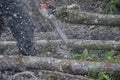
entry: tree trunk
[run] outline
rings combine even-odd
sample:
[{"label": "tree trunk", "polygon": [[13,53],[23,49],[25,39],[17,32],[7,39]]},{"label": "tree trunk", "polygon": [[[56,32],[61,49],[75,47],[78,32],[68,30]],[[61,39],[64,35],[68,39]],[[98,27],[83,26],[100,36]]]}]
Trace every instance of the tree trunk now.
[{"label": "tree trunk", "polygon": [[67,22],[78,24],[82,24],[93,25],[103,25],[116,26],[120,26],[120,15],[116,15],[102,14],[94,13],[86,12],[76,9],[69,9],[65,7],[59,7],[61,8],[57,8],[57,18],[58,18]]},{"label": "tree trunk", "polygon": [[[95,50],[93,49],[98,50],[120,50],[120,41],[111,41],[113,40],[109,41],[97,40],[85,40],[73,39],[69,39],[68,41],[68,45],[66,46],[74,48],[82,49]],[[58,46],[65,45],[63,41],[64,40],[38,40],[40,41],[35,41],[36,47],[38,50],[43,49],[45,49],[49,47],[49,50],[51,47],[51,49]],[[16,42],[14,41],[0,41],[0,50],[4,50],[8,48],[8,47],[12,48],[16,47]]]},{"label": "tree trunk", "polygon": [[43,57],[39,57],[23,56],[2,56],[1,54],[0,59],[0,70],[20,69],[24,70],[22,69],[35,69],[42,70],[40,69],[45,70],[49,70],[62,72],[74,74],[86,74],[91,71],[101,72],[105,71],[104,72],[111,74],[115,74],[120,75],[120,63],[118,62],[119,63],[115,62],[114,63],[112,62],[95,62],[83,61],[67,60],[63,59],[65,60],[60,59],[50,58]]}]

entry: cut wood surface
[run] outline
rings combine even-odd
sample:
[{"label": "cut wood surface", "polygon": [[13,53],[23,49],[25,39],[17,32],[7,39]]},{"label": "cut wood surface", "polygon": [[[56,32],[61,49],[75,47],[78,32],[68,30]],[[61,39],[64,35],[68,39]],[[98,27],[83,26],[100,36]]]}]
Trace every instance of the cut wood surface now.
[{"label": "cut wood surface", "polygon": [[46,70],[56,71],[68,73],[75,74],[86,74],[91,71],[103,72],[101,71],[103,71],[110,74],[115,74],[120,75],[120,63],[118,62],[119,63],[115,62],[97,62],[81,61],[70,60],[62,59],[49,58],[45,57],[39,57],[23,56],[5,56],[1,55],[0,58],[0,70],[4,70],[17,69],[17,70],[20,69],[31,69]]},{"label": "cut wood surface", "polygon": [[[69,39],[67,47],[68,46],[69,47],[81,49],[88,49],[93,50],[91,49],[102,50],[120,50],[120,41],[114,41],[110,40],[112,41],[97,40],[87,40],[73,39]],[[37,40],[39,41],[35,41],[36,46],[38,46],[37,49],[51,47],[63,45],[65,45],[63,41],[64,40]],[[12,47],[16,47],[16,42],[14,41],[0,41],[0,49],[4,49],[10,47],[8,46]],[[43,47],[40,47],[41,46]]]},{"label": "cut wood surface", "polygon": [[103,25],[116,26],[120,26],[120,15],[114,15],[104,14],[94,13],[82,11],[78,9],[70,9],[66,7],[59,7],[61,8],[57,8],[57,18],[63,20],[67,22],[79,24],[95,25]]}]

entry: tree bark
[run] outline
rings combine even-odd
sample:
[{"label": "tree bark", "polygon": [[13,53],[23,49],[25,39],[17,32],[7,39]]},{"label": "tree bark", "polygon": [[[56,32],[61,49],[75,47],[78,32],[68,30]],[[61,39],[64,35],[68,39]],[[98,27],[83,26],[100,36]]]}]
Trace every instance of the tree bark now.
[{"label": "tree bark", "polygon": [[64,60],[60,59],[51,58],[43,57],[39,57],[23,56],[2,56],[1,54],[0,59],[0,70],[4,70],[17,69],[22,69],[23,71],[23,68],[28,70],[30,69],[49,70],[62,72],[74,74],[86,74],[91,71],[102,72],[104,71],[105,72],[109,74],[115,74],[120,75],[120,63],[118,62],[119,63],[115,62],[114,63],[112,62],[96,62],[82,61],[68,60],[62,59]]},{"label": "tree bark", "polygon": [[102,14],[87,12],[85,12],[78,9],[69,9],[65,7],[59,7],[61,8],[57,8],[57,18],[61,20],[63,20],[67,22],[78,24],[82,24],[93,25],[103,25],[116,26],[120,26],[120,15],[116,15]]},{"label": "tree bark", "polygon": [[[69,39],[68,41],[68,45],[66,46],[79,49],[83,49],[94,50],[92,49],[99,50],[120,50],[120,41],[111,41],[113,40],[109,41],[97,40],[85,40],[73,39]],[[38,40],[40,41],[35,41],[36,48],[39,49],[44,49],[50,47],[48,48],[53,48],[57,46],[65,45],[63,41],[64,40]],[[14,41],[0,41],[0,50],[4,50],[8,48],[8,47],[12,48],[16,47],[16,42]]]}]

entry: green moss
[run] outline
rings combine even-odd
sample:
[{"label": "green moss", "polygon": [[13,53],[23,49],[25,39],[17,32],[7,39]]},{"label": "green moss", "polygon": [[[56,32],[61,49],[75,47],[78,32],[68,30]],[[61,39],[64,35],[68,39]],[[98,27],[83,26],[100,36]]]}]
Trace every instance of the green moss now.
[{"label": "green moss", "polygon": [[119,0],[110,0],[108,1],[103,1],[101,5],[103,8],[103,12],[109,14],[107,13],[111,14],[115,14],[118,13],[117,8],[116,10],[116,5],[118,1]]},{"label": "green moss", "polygon": [[120,62],[120,53],[119,55],[120,51],[116,51],[112,50],[111,51],[105,50],[88,50],[84,49],[86,50],[81,50],[77,48],[73,48],[75,47],[71,48],[70,52],[74,57],[74,59],[84,61],[82,60],[93,61],[98,61],[102,62],[100,61],[111,62]]},{"label": "green moss", "polygon": [[47,76],[48,80],[58,80],[58,78],[57,74],[50,74]]},{"label": "green moss", "polygon": [[91,71],[89,73],[88,71],[88,76],[95,79],[96,80],[116,80],[116,77],[115,77],[104,72]]}]

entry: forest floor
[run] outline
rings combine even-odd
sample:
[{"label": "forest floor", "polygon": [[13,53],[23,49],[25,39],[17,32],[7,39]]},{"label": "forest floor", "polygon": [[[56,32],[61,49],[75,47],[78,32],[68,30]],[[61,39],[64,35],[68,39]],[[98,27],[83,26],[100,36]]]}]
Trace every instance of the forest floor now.
[{"label": "forest floor", "polygon": [[[113,26],[105,26],[93,25],[73,24],[69,23],[61,22],[61,27],[62,29],[69,39],[74,39],[91,40],[114,40],[119,41],[120,39],[120,25],[119,27]],[[42,53],[40,49],[39,53],[41,53],[36,56],[52,57],[56,58],[60,58],[75,59],[74,54],[71,54],[70,48],[67,47],[64,43],[63,41],[61,44],[56,47],[56,46],[52,45],[54,49],[52,50],[43,50]],[[56,40],[61,39],[58,34],[55,30],[49,30],[46,28],[40,28],[38,25],[35,29],[34,35],[34,39],[35,41],[38,40]],[[82,10],[85,11],[91,12],[102,13],[101,10],[102,9],[99,5],[99,2],[94,2],[90,3],[85,0],[86,1],[82,0],[78,0],[79,2],[79,4]],[[4,32],[3,32],[1,36],[0,41],[15,41],[15,40],[12,35],[10,29],[6,27]],[[5,54],[3,55],[21,55],[17,47],[11,50],[12,49],[9,49],[5,50],[4,52],[0,53],[1,55]],[[4,74],[5,76],[3,76],[4,78],[7,75],[13,75],[13,74],[18,72],[16,71],[5,71]],[[80,55],[82,51],[81,50],[75,51],[75,49],[73,53],[80,53]],[[62,4],[62,0],[61,0],[61,4]],[[22,80],[26,80],[28,79],[24,79]],[[65,2],[63,5],[65,4],[66,6]],[[47,31],[42,31],[45,30]],[[2,72],[1,74],[3,75]],[[56,4],[58,4],[57,2]],[[17,80],[16,78],[15,80]]]}]

